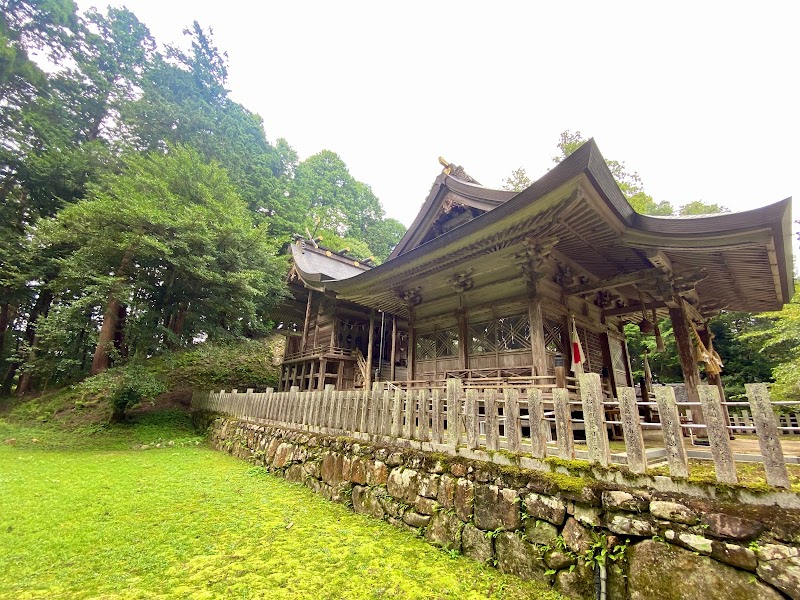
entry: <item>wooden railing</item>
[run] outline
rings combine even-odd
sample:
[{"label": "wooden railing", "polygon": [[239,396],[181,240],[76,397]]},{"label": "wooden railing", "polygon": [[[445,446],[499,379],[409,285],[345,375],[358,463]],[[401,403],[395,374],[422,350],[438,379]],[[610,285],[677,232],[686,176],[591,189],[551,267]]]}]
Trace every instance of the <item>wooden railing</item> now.
[{"label": "wooden railing", "polygon": [[[224,392],[196,393],[192,400],[194,409],[306,431],[353,437],[388,444],[407,445],[410,441],[422,448],[456,453],[461,446],[469,450],[506,451],[542,459],[551,453],[567,460],[576,458],[574,431],[583,429],[587,449],[584,455],[590,463],[605,466],[613,462],[625,464],[633,473],[643,474],[649,465],[643,437],[643,426],[660,427],[663,444],[656,459],[667,463],[671,476],[688,477],[689,465],[683,430],[705,431],[718,482],[737,483],[734,453],[731,448],[730,433],[745,426],[727,424],[716,386],[700,385],[700,403],[677,402],[672,387],[656,387],[654,402],[637,402],[634,388],[618,388],[618,401],[607,401],[598,374],[586,374],[579,377],[579,393],[558,387],[550,387],[547,398],[540,387],[464,388],[460,379],[446,379],[446,390],[435,387],[388,390],[379,382],[370,390],[335,390],[330,385],[323,391],[298,392],[296,387],[288,392]],[[768,484],[783,488],[789,488],[787,468],[779,438],[780,433],[800,431],[797,426],[780,427],[765,384],[747,384],[748,402],[724,403],[730,406],[747,406],[752,416],[752,427],[756,433]],[[704,424],[683,423],[678,409],[692,406],[702,409]],[[610,453],[609,428],[616,427],[624,433],[625,453]],[[659,422],[642,422],[639,409],[654,404]],[[572,417],[582,412],[582,420]]]},{"label": "wooden railing", "polygon": [[332,346],[316,346],[318,347],[311,348],[287,355],[284,359],[284,362],[293,360],[323,356],[334,356],[349,357],[353,355],[353,351],[349,349]]}]

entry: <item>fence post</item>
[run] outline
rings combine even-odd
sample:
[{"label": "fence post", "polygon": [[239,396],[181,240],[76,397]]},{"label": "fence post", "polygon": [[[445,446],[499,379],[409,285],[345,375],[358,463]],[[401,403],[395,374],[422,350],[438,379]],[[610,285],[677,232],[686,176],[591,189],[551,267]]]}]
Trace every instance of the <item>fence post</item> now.
[{"label": "fence post", "polygon": [[506,388],[504,392],[505,404],[504,414],[505,418],[505,430],[508,446],[508,450],[513,453],[519,453],[521,449],[518,390],[513,388]]},{"label": "fence post", "polygon": [[528,407],[530,426],[531,446],[532,448],[531,453],[534,458],[546,458],[546,438],[544,434],[544,429],[545,425],[549,426],[544,420],[544,413],[542,403],[542,394],[540,388],[531,387],[528,391]]},{"label": "fence post", "polygon": [[606,467],[610,462],[610,455],[608,439],[608,434],[605,423],[605,413],[603,403],[602,387],[599,375],[595,373],[586,373],[579,375],[581,401],[583,406],[585,431],[589,458],[589,462]]},{"label": "fence post", "polygon": [[[429,403],[429,398],[426,390],[420,388],[415,395],[419,404],[418,405],[418,419],[417,438],[421,441],[426,443],[429,439],[430,427],[429,422],[430,418]],[[409,388],[408,393],[412,394],[412,388]]]},{"label": "fence post", "polygon": [[379,418],[379,434],[383,436],[390,436],[392,431],[393,423],[392,398],[389,390],[385,389],[381,391],[381,383],[377,383],[373,385],[375,395],[381,398]]},{"label": "fence post", "polygon": [[737,483],[738,481],[734,459],[730,445],[730,436],[727,428],[719,393],[719,388],[715,385],[701,385],[697,387],[711,451],[714,460],[717,480],[723,483]]},{"label": "fence post", "polygon": [[679,414],[676,403],[674,390],[670,387],[658,386],[655,390],[656,399],[670,472],[670,475],[680,477],[688,477],[689,471],[687,457],[683,441]]},{"label": "fence post", "polygon": [[745,384],[746,393],[751,406],[753,420],[761,451],[764,461],[767,483],[775,487],[790,488],[789,480],[776,421],[776,417],[771,405],[769,393],[766,384],[761,383],[757,384]]},{"label": "fence post", "polygon": [[391,437],[396,439],[401,437],[403,432],[403,401],[402,392],[398,387],[393,395],[392,414],[390,433]]},{"label": "fence post", "polygon": [[473,388],[467,390],[466,394],[465,413],[467,448],[473,450],[478,448],[479,434],[479,421],[477,413],[478,409],[478,391]]},{"label": "fence post", "polygon": [[571,423],[571,413],[569,405],[569,396],[567,388],[553,388],[552,392],[553,396],[554,412],[556,431],[556,437],[559,458],[567,460],[571,460],[575,458],[573,435]]},{"label": "fence post", "polygon": [[647,462],[642,429],[636,400],[635,389],[628,387],[618,387],[617,389],[623,433],[626,446],[627,461],[629,470],[634,473],[641,474],[646,473]]},{"label": "fence post", "polygon": [[500,448],[498,443],[499,439],[498,418],[496,396],[496,391],[492,389],[486,389],[484,392],[484,398],[486,422],[485,428],[486,432],[486,446],[488,451],[496,451]]},{"label": "fence post", "polygon": [[461,435],[460,420],[460,409],[462,393],[463,393],[461,380],[456,378],[451,378],[446,380],[447,384],[446,390],[447,402],[446,415],[447,423],[448,443],[454,450],[458,447]]},{"label": "fence post", "polygon": [[362,420],[366,420],[367,424],[366,432],[370,435],[374,436],[379,434],[378,405],[378,399],[375,390],[364,389],[363,393],[364,397],[363,403],[364,407],[364,412],[362,416]]},{"label": "fence post", "polygon": [[439,389],[432,389],[432,404],[431,427],[431,442],[435,444],[442,444],[442,401],[441,394]]},{"label": "fence post", "polygon": [[403,432],[403,437],[410,440],[414,439],[416,430],[416,413],[417,415],[416,401],[417,397],[410,389],[406,392],[400,394],[405,396],[405,404]]}]

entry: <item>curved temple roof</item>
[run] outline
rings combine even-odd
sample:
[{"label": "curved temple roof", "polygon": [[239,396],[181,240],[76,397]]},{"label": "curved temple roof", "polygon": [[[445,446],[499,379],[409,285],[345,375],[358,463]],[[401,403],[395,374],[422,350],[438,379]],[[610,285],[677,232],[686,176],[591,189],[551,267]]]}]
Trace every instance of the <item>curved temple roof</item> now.
[{"label": "curved temple roof", "polygon": [[[793,294],[791,242],[791,199],[744,212],[685,218],[656,217],[637,214],[619,189],[593,139],[520,193],[483,188],[443,173],[438,176],[414,223],[385,263],[371,270],[341,263],[347,259],[320,262],[318,251],[299,255],[293,246],[297,269],[306,282],[317,282],[347,299],[406,314],[407,308],[399,297],[412,286],[415,279],[518,242],[526,235],[555,235],[560,256],[600,280],[657,266],[684,272],[703,268],[708,276],[696,288],[700,301],[709,306],[754,312],[780,309]],[[454,204],[462,211],[447,226],[447,216]]]}]

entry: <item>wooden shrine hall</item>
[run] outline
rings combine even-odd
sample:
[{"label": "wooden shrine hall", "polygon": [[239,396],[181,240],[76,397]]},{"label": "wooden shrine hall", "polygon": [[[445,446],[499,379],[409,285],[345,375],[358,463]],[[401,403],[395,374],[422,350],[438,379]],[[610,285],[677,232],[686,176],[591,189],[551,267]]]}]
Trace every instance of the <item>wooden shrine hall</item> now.
[{"label": "wooden shrine hall", "polygon": [[[697,401],[698,348],[711,365],[715,360],[707,321],[722,310],[759,312],[780,309],[793,294],[790,199],[745,212],[681,218],[638,215],[620,191],[593,139],[524,190],[519,192],[485,189],[457,166],[445,163],[416,219],[384,264],[372,267],[301,239],[291,246],[290,296],[273,318],[288,335],[279,389],[318,390],[331,383],[338,389],[369,387],[376,381],[387,381],[400,388],[443,386],[446,378],[459,377],[466,386],[508,385],[518,382],[543,386],[571,386],[570,336],[577,334],[586,358],[580,368],[600,374],[609,396],[614,396],[616,385],[634,386],[623,326],[635,322],[645,334],[653,331],[659,320],[668,316],[673,324],[689,400]],[[706,368],[710,383],[718,382],[720,369]],[[556,380],[556,365],[565,364],[567,379]]]}]

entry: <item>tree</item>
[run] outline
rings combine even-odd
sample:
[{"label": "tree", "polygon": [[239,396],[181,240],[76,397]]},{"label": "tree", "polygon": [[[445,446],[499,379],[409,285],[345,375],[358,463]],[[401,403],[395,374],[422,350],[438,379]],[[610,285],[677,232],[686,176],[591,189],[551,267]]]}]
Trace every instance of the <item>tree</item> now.
[{"label": "tree", "polygon": [[718,204],[712,203],[705,203],[699,200],[697,200],[681,206],[678,212],[678,214],[682,216],[715,214],[726,213],[730,210]]},{"label": "tree", "polygon": [[759,314],[755,319],[767,321],[764,327],[748,331],[742,336],[746,342],[754,342],[761,350],[749,358],[754,361],[764,358],[773,364],[772,373],[775,382],[771,389],[774,400],[794,401],[800,400],[800,281],[795,281],[795,294],[791,300],[782,310]]},{"label": "tree", "polygon": [[[674,209],[668,201],[657,202],[649,195],[644,192],[641,178],[637,172],[628,172],[624,162],[606,159],[606,163],[620,189],[636,212],[643,214],[663,216],[668,216],[674,214]],[[559,163],[586,142],[580,131],[572,132],[568,130],[561,133],[557,146],[561,153],[553,157],[554,163]]]},{"label": "tree", "polygon": [[511,176],[503,181],[502,189],[519,192],[530,186],[532,182],[526,174],[526,170],[522,167],[521,167],[512,172]]},{"label": "tree", "polygon": [[[256,227],[249,212],[219,164],[209,163],[196,151],[183,147],[171,147],[165,152],[125,156],[121,174],[103,176],[86,199],[63,209],[56,217],[42,224],[37,234],[38,246],[58,256],[59,272],[52,286],[63,307],[47,319],[63,319],[69,310],[78,315],[92,314],[102,318],[92,365],[93,374],[105,370],[116,355],[141,353],[147,355],[200,338],[216,339],[239,336],[260,328],[258,315],[282,297],[284,266],[262,228]],[[57,351],[50,338],[41,341],[40,349],[53,355]],[[55,330],[49,322],[43,330]],[[80,323],[72,325],[80,331]]]}]

